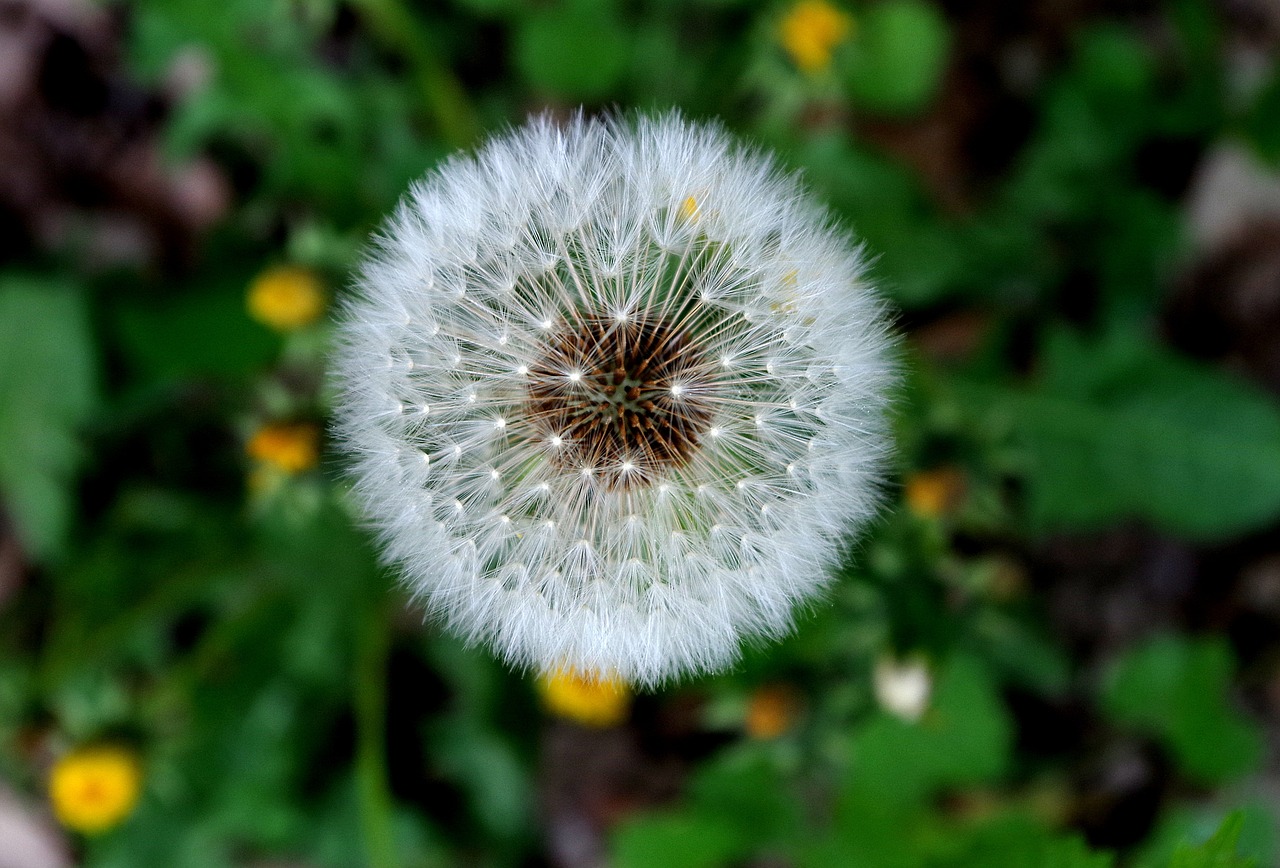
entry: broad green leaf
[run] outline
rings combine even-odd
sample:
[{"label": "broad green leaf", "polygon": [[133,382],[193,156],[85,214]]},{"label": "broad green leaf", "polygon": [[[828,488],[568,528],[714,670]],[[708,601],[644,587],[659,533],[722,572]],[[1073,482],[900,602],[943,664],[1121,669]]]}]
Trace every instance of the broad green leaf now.
[{"label": "broad green leaf", "polygon": [[1064,692],[1070,682],[1070,662],[1064,652],[1055,643],[1021,619],[995,609],[985,609],[976,615],[973,631],[983,639],[985,656],[1000,669],[1004,679],[1030,687],[1037,692],[1047,694]]},{"label": "broad green leaf", "polygon": [[1272,163],[1280,162],[1280,71],[1278,71],[1260,92],[1245,122],[1245,128],[1259,154]]},{"label": "broad green leaf", "polygon": [[604,9],[597,11],[568,8],[532,14],[516,32],[514,47],[516,64],[532,84],[553,94],[580,99],[597,99],[605,96],[620,80],[628,64],[631,45],[627,34],[617,20]]},{"label": "broad green leaf", "polygon": [[801,842],[797,864],[803,868],[843,868],[854,865],[864,868],[923,868],[923,858],[918,841],[922,828],[928,825],[929,819],[919,804],[904,804],[894,799],[885,800],[863,792],[850,792],[842,799],[836,827],[825,835],[816,835],[809,841]]},{"label": "broad green leaf", "polygon": [[931,868],[1066,868],[1111,868],[1116,860],[1108,853],[1092,851],[1079,837],[1057,834],[1020,816],[1009,816],[971,830],[949,829],[947,834],[939,837],[940,846],[947,848],[947,852],[927,859],[924,864]]},{"label": "broad green leaf", "polygon": [[808,175],[875,255],[874,272],[879,283],[895,302],[906,307],[918,307],[933,303],[953,288],[966,261],[957,234],[938,220],[917,178],[900,165],[870,151],[850,144],[846,136],[822,135],[812,139],[791,157],[805,166]]},{"label": "broad green leaf", "polygon": [[700,815],[718,817],[737,830],[741,839],[757,846],[771,844],[785,839],[801,827],[801,813],[794,794],[767,753],[757,748],[759,743],[749,743],[736,750],[729,749],[704,764],[689,783],[688,799]]},{"label": "broad green leaf", "polygon": [[1237,856],[1237,844],[1243,823],[1243,816],[1237,813],[1227,818],[1219,829],[1210,839],[1200,846],[1183,845],[1175,852],[1169,864],[1169,868],[1253,868],[1258,864],[1253,860]]},{"label": "broad green leaf", "polygon": [[1074,60],[1075,74],[1084,88],[1096,99],[1105,100],[1122,107],[1143,99],[1150,89],[1155,78],[1154,65],[1147,44],[1136,30],[1112,23],[1092,27],[1081,35]]},{"label": "broad green leaf", "polygon": [[[613,841],[617,864],[626,868],[673,865],[690,866],[719,866],[733,859],[782,847],[802,830],[802,816],[795,795],[766,751],[757,743],[749,743],[728,749],[698,769],[688,787],[683,809],[644,815],[628,820]],[[677,839],[692,836],[687,845]]]},{"label": "broad green leaf", "polygon": [[859,804],[865,800],[884,803],[917,801],[942,788],[991,780],[1002,772],[1008,763],[1013,725],[988,673],[977,660],[957,656],[939,673],[931,706],[919,722],[907,722],[883,712],[875,716],[853,736],[853,763],[846,796]]},{"label": "broad green leaf", "polygon": [[950,36],[946,20],[935,5],[924,0],[886,0],[869,7],[857,20],[843,70],[848,90],[855,102],[869,109],[891,114],[913,113],[922,110],[936,93],[946,66]]},{"label": "broad green leaf", "polygon": [[83,455],[77,431],[88,419],[96,401],[96,360],[85,301],[78,289],[58,281],[11,277],[0,283],[0,497],[15,522],[20,539],[35,556],[47,559],[60,554],[74,513],[70,487]]},{"label": "broad green leaf", "polygon": [[269,360],[280,342],[267,328],[249,318],[245,308],[246,275],[244,285],[228,280],[202,284],[193,291],[161,302],[121,304],[115,310],[118,335],[126,358],[143,374],[150,377],[230,376],[245,375],[261,369]]},{"label": "broad green leaf", "polygon": [[1165,742],[1183,768],[1196,779],[1213,782],[1229,779],[1251,770],[1262,756],[1263,742],[1257,727],[1229,704],[1228,693],[1234,664],[1228,646],[1220,639],[1192,641],[1173,636],[1160,637],[1128,652],[1114,664],[1103,691],[1103,706],[1116,721],[1151,733]]},{"label": "broad green leaf", "polygon": [[1045,529],[1093,529],[1131,518],[1141,518],[1171,532],[1198,539],[1214,539],[1245,531],[1280,516],[1280,407],[1256,386],[1174,355],[1132,335],[1116,335],[1091,345],[1063,331],[1049,339],[1038,379],[1024,389],[957,384],[957,398],[988,424],[1008,430],[1027,457],[1026,480],[1028,504],[1033,521]]},{"label": "broad green leaf", "polygon": [[643,815],[627,819],[614,834],[612,851],[616,868],[719,868],[741,853],[741,836],[727,821],[718,817],[684,812]]},{"label": "broad green leaf", "polygon": [[1240,822],[1236,848],[1239,852],[1256,860],[1262,865],[1275,865],[1280,851],[1280,830],[1277,826],[1275,802],[1264,792],[1260,792],[1244,801],[1237,795],[1229,800],[1234,810],[1227,812],[1223,808],[1201,803],[1175,805],[1163,812],[1157,826],[1133,863],[1140,868],[1168,868],[1176,852],[1195,849],[1192,843],[1206,841],[1237,816]]},{"label": "broad green leaf", "polygon": [[526,826],[531,802],[528,776],[511,744],[492,730],[467,717],[456,715],[431,726],[429,737],[430,752],[444,774],[456,782],[468,795],[474,812],[491,836],[501,838],[514,836]]},{"label": "broad green leaf", "polygon": [[510,14],[517,4],[517,0],[455,0],[459,6],[464,7],[478,16],[485,17],[498,17]]}]

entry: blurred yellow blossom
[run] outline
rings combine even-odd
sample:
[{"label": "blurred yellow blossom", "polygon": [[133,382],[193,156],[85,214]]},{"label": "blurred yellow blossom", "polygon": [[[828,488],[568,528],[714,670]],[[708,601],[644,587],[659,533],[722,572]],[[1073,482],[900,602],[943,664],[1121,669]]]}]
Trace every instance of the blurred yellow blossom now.
[{"label": "blurred yellow blossom", "polygon": [[834,50],[851,32],[853,21],[849,15],[825,0],[800,0],[792,5],[779,24],[779,40],[797,68],[807,73],[820,72],[830,66]]},{"label": "blurred yellow blossom", "polygon": [[916,473],[907,478],[905,489],[905,499],[909,508],[918,515],[928,518],[937,518],[954,510],[964,495],[967,486],[965,474],[956,468],[944,467]]},{"label": "blurred yellow blossom", "polygon": [[62,756],[54,765],[49,779],[49,794],[54,812],[60,823],[68,829],[89,834],[99,833],[116,826],[132,812],[139,797],[142,779],[141,765],[133,751],[118,746],[96,745],[76,749]]},{"label": "blurred yellow blossom", "polygon": [[630,709],[631,693],[626,684],[617,679],[559,669],[538,678],[538,687],[544,706],[554,714],[586,726],[605,727],[617,725],[625,720]]},{"label": "blurred yellow blossom", "polygon": [[261,273],[250,285],[247,297],[247,307],[250,315],[256,320],[279,331],[292,331],[312,324],[323,314],[325,306],[325,291],[319,278],[311,269],[287,265],[272,267]]},{"label": "blurred yellow blossom", "polygon": [[800,700],[795,690],[787,685],[776,684],[759,687],[749,699],[743,726],[749,735],[758,739],[771,739],[777,737],[790,730],[798,716],[800,708]]},{"label": "blurred yellow blossom", "polygon": [[680,215],[683,220],[688,221],[694,221],[699,218],[701,209],[697,198],[693,196],[689,196],[683,202],[680,209]]},{"label": "blurred yellow blossom", "polygon": [[307,423],[275,423],[262,426],[253,434],[246,447],[247,454],[256,461],[287,474],[301,473],[316,467],[319,455],[319,432],[317,426]]}]

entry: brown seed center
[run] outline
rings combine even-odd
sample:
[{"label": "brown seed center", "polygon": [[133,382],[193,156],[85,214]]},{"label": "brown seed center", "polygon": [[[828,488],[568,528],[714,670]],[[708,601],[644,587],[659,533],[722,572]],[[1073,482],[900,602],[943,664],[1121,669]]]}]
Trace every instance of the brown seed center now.
[{"label": "brown seed center", "polygon": [[704,356],[683,331],[665,322],[630,318],[625,320],[590,317],[563,330],[550,341],[548,351],[530,370],[529,400],[532,420],[548,442],[553,459],[563,467],[576,469],[612,490],[624,490],[651,482],[662,470],[687,464],[697,447],[699,434],[711,423],[713,382]]}]

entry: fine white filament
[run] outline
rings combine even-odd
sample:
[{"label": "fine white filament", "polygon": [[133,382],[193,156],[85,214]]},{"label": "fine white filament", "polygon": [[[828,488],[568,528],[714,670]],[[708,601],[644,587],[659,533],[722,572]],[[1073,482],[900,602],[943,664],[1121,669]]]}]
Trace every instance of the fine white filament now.
[{"label": "fine white filament", "polygon": [[863,278],[860,250],[771,158],[736,143],[723,129],[668,116],[622,120],[539,118],[445,164],[413,188],[384,228],[345,313],[337,371],[341,391],[337,433],[354,458],[355,489],[391,560],[427,609],[463,638],[487,644],[513,665],[605,673],[643,686],[732,663],[744,639],[785,634],[795,607],[822,592],[843,538],[872,516],[886,447],[885,408],[894,377],[883,310]]}]

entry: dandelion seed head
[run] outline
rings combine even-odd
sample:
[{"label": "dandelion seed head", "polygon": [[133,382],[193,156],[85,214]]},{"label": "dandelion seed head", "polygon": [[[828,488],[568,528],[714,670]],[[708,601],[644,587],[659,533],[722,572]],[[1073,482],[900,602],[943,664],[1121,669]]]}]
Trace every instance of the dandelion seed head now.
[{"label": "dandelion seed head", "polygon": [[[382,232],[344,317],[337,373],[342,392],[336,433],[353,458],[355,489],[387,552],[423,604],[461,637],[488,645],[511,663],[540,671],[598,672],[642,686],[731,664],[745,640],[786,633],[793,609],[821,594],[843,539],[873,515],[886,448],[884,408],[894,379],[881,304],[863,279],[860,251],[794,179],[720,129],[671,116],[608,121],[540,118],[449,161],[413,188]],[[424,457],[415,474],[390,459],[402,449]],[[417,412],[386,413],[388,402]]]}]

